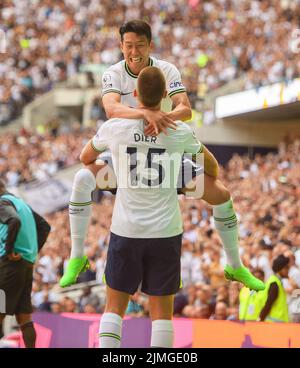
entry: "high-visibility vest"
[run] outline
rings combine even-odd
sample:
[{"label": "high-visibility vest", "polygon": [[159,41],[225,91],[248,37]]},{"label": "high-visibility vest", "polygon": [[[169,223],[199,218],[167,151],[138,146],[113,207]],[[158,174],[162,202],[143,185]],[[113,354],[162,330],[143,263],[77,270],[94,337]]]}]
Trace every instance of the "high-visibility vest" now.
[{"label": "high-visibility vest", "polygon": [[240,292],[239,299],[239,320],[243,321],[255,321],[258,319],[260,312],[264,305],[264,295],[261,291],[257,292],[249,289],[250,288],[243,287]]},{"label": "high-visibility vest", "polygon": [[268,292],[270,288],[270,285],[275,282],[277,284],[278,288],[278,295],[276,299],[273,304],[269,313],[265,319],[266,322],[289,322],[289,318],[287,301],[286,294],[281,281],[279,277],[278,276],[274,274],[267,280],[265,289],[263,292],[265,295],[265,301],[267,300]]}]

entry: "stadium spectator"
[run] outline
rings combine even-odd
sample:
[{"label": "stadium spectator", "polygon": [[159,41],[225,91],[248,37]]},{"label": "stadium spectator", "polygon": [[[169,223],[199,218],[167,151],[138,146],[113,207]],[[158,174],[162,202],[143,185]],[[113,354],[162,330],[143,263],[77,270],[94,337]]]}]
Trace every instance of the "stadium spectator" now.
[{"label": "stadium spectator", "polygon": [[88,286],[87,286],[82,289],[82,294],[80,297],[78,302],[79,312],[84,312],[86,306],[89,305],[89,310],[91,309],[90,307],[94,308],[96,314],[97,313],[102,313],[104,305],[103,301],[101,302],[99,297],[94,293],[92,292],[92,288]]},{"label": "stadium spectator", "polygon": [[229,290],[228,285],[222,285],[218,287],[216,291],[217,291],[216,296],[216,302],[221,302],[219,301],[226,303],[228,306],[229,304]]},{"label": "stadium spectator", "polygon": [[63,312],[70,313],[74,313],[78,312],[78,307],[76,303],[72,298],[68,297],[64,297],[61,301],[60,303],[62,306],[62,308]]},{"label": "stadium spectator", "polygon": [[215,312],[211,317],[210,319],[213,320],[226,320],[228,316],[228,308],[226,304],[226,303],[219,301],[221,302],[217,302],[215,308]]},{"label": "stadium spectator", "polygon": [[209,319],[211,315],[211,311],[209,305],[207,304],[203,304],[202,306],[198,307],[196,307],[195,316],[195,318],[204,319]]},{"label": "stadium spectator", "polygon": [[298,267],[296,265],[295,258],[296,260],[295,256],[291,250],[289,250],[284,253],[284,256],[288,257],[290,261],[289,264],[288,283],[290,284],[287,286],[285,286],[286,292],[289,287],[289,293],[291,294],[294,289],[299,289],[300,287],[300,271]]},{"label": "stadium spectator", "polygon": [[239,310],[238,306],[236,307],[232,307],[228,308],[228,313],[227,320],[238,321],[239,319]]},{"label": "stadium spectator", "polygon": [[95,306],[91,304],[86,304],[83,309],[83,313],[94,314],[98,313],[97,312],[97,310]]},{"label": "stadium spectator", "polygon": [[60,303],[56,302],[54,303],[52,303],[51,306],[51,311],[52,313],[56,313],[58,314],[62,312],[62,307]]},{"label": "stadium spectator", "polygon": [[282,278],[287,278],[289,270],[289,258],[281,254],[273,260],[272,267],[274,274],[268,279],[266,285],[266,289],[262,292],[266,295],[265,302],[259,315],[259,321],[276,322],[288,322],[289,320],[288,307],[286,295],[285,291],[282,284]]},{"label": "stadium spectator", "polygon": [[[52,303],[57,302],[58,298],[57,294],[52,290],[51,289],[52,285],[48,283],[43,283],[41,287],[42,288],[38,288],[36,282],[34,282],[32,290],[33,291],[32,298],[32,303],[35,310],[44,310],[45,307],[48,311],[50,311]],[[47,305],[43,305],[46,301]]]},{"label": "stadium spectator", "polygon": [[178,290],[180,291],[175,295],[174,300],[174,317],[178,317],[182,316],[182,312],[185,306],[188,305],[188,299],[186,293],[185,294],[182,290]]},{"label": "stadium spectator", "polygon": [[31,296],[33,276],[33,267],[37,257],[39,249],[44,245],[50,231],[50,225],[40,216],[36,213],[22,200],[9,193],[6,189],[4,183],[0,180],[0,232],[1,236],[0,245],[0,289],[5,292],[5,310],[0,312],[0,326],[6,315],[15,315],[18,323],[22,332],[23,339],[26,347],[31,348],[35,347],[36,334],[32,319],[32,307]]},{"label": "stadium spectator", "polygon": [[220,262],[220,251],[217,249],[211,249],[210,251],[210,255],[211,263],[203,267],[205,273],[207,278],[210,280],[210,284],[214,290],[215,289],[216,289],[224,284],[224,271],[222,266]]}]

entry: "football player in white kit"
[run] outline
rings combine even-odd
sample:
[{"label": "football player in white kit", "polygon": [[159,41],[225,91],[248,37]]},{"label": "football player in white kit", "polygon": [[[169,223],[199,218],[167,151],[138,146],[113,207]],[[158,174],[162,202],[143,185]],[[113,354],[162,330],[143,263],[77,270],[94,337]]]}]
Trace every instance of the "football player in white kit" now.
[{"label": "football player in white kit", "polygon": [[[166,132],[167,128],[177,129],[174,120],[185,120],[191,117],[191,107],[184,87],[181,81],[180,73],[175,66],[167,62],[149,56],[152,48],[151,27],[144,21],[136,20],[127,23],[120,28],[121,48],[125,59],[110,67],[103,75],[103,104],[108,118],[143,119],[148,123],[144,132],[146,136],[156,135],[160,132]],[[184,173],[190,173],[189,180],[193,179],[197,183],[194,197],[203,199],[212,206],[216,229],[221,237],[227,259],[227,264],[224,271],[227,279],[240,281],[251,289],[259,290],[264,287],[242,264],[239,254],[238,239],[238,223],[230,193],[226,187],[215,177],[205,174],[204,181],[204,187],[198,183],[200,176],[196,176],[202,172],[201,168],[193,166],[192,161],[183,159],[184,165]],[[84,253],[84,242],[90,217],[92,203],[91,198],[91,192],[96,186],[96,175],[103,169],[103,165],[99,165],[95,162],[82,169],[75,175],[69,209],[71,233],[71,257],[64,275],[60,281],[60,285],[64,287],[74,284],[80,272],[84,271],[88,265],[88,261]],[[165,78],[168,98],[163,101],[162,105],[168,112],[137,107],[137,100],[134,92],[139,74],[144,67],[152,65],[160,68]],[[181,180],[182,187],[190,184],[185,179]],[[105,189],[101,185],[97,182],[99,189]]]},{"label": "football player in white kit", "polygon": [[[180,121],[176,121],[176,130],[168,129],[167,134],[161,133],[156,136],[145,136],[144,131],[144,119],[113,118],[105,122],[94,137],[83,149],[81,157],[85,162],[93,163],[102,151],[109,149],[112,155],[113,166],[116,173],[118,186],[112,219],[110,241],[108,249],[107,261],[104,273],[107,286],[106,303],[105,311],[101,318],[99,334],[100,347],[105,348],[121,347],[121,338],[122,322],[130,296],[134,294],[140,285],[141,291],[149,295],[149,307],[152,324],[151,347],[173,347],[173,326],[172,321],[174,297],[180,286],[180,268],[181,246],[183,227],[177,193],[177,180],[183,154],[200,155],[204,152],[207,164],[205,169],[210,176],[217,176],[218,162],[197,139],[188,125]],[[137,91],[140,107],[159,111],[162,97],[167,93],[164,75],[158,67],[149,66],[142,70],[138,78]]]}]

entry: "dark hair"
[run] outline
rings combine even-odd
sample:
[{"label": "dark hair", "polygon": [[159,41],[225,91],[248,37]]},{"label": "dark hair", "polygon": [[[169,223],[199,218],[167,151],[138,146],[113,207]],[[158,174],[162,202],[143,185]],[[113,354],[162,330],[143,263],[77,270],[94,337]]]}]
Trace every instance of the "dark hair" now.
[{"label": "dark hair", "polygon": [[164,95],[166,89],[166,85],[164,76],[160,69],[156,67],[151,66],[143,68],[140,73],[138,79],[137,86],[138,96],[139,100],[143,103],[144,106],[149,107],[154,107],[158,105],[161,101]]},{"label": "dark hair", "polygon": [[281,254],[277,258],[273,260],[272,268],[275,273],[279,272],[281,270],[286,266],[289,264],[289,258]]},{"label": "dark hair", "polygon": [[120,27],[119,32],[121,37],[121,41],[123,41],[124,35],[126,33],[132,32],[137,34],[138,35],[145,35],[150,44],[152,38],[152,34],[150,25],[146,22],[142,20],[134,20],[128,22],[124,24]]}]

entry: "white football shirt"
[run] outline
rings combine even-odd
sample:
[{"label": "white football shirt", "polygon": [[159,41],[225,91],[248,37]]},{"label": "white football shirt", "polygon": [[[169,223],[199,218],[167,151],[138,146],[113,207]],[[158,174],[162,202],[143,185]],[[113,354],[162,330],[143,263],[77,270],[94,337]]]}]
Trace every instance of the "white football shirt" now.
[{"label": "white football shirt", "polygon": [[[137,99],[134,95],[134,91],[136,88],[138,75],[133,74],[130,70],[125,60],[123,60],[108,68],[104,73],[102,77],[102,96],[110,92],[114,92],[120,94],[122,104],[135,108],[137,105]],[[154,66],[159,68],[163,73],[166,80],[166,86],[168,97],[163,100],[161,106],[163,111],[168,112],[172,110],[172,103],[170,97],[178,93],[187,92],[181,81],[181,76],[177,68],[172,64],[166,61],[160,60],[150,56],[149,62],[149,66]]]},{"label": "white football shirt", "polygon": [[98,153],[110,148],[114,168],[117,178],[118,185],[111,226],[111,231],[120,236],[132,238],[164,238],[178,235],[183,232],[181,215],[177,195],[177,180],[183,153],[196,154],[201,150],[202,146],[195,136],[190,127],[181,121],[177,121],[177,130],[168,129],[168,136],[162,133],[155,137],[144,135],[144,124],[142,119],[119,119],[115,118],[107,121],[102,125],[92,140],[93,147]]}]

